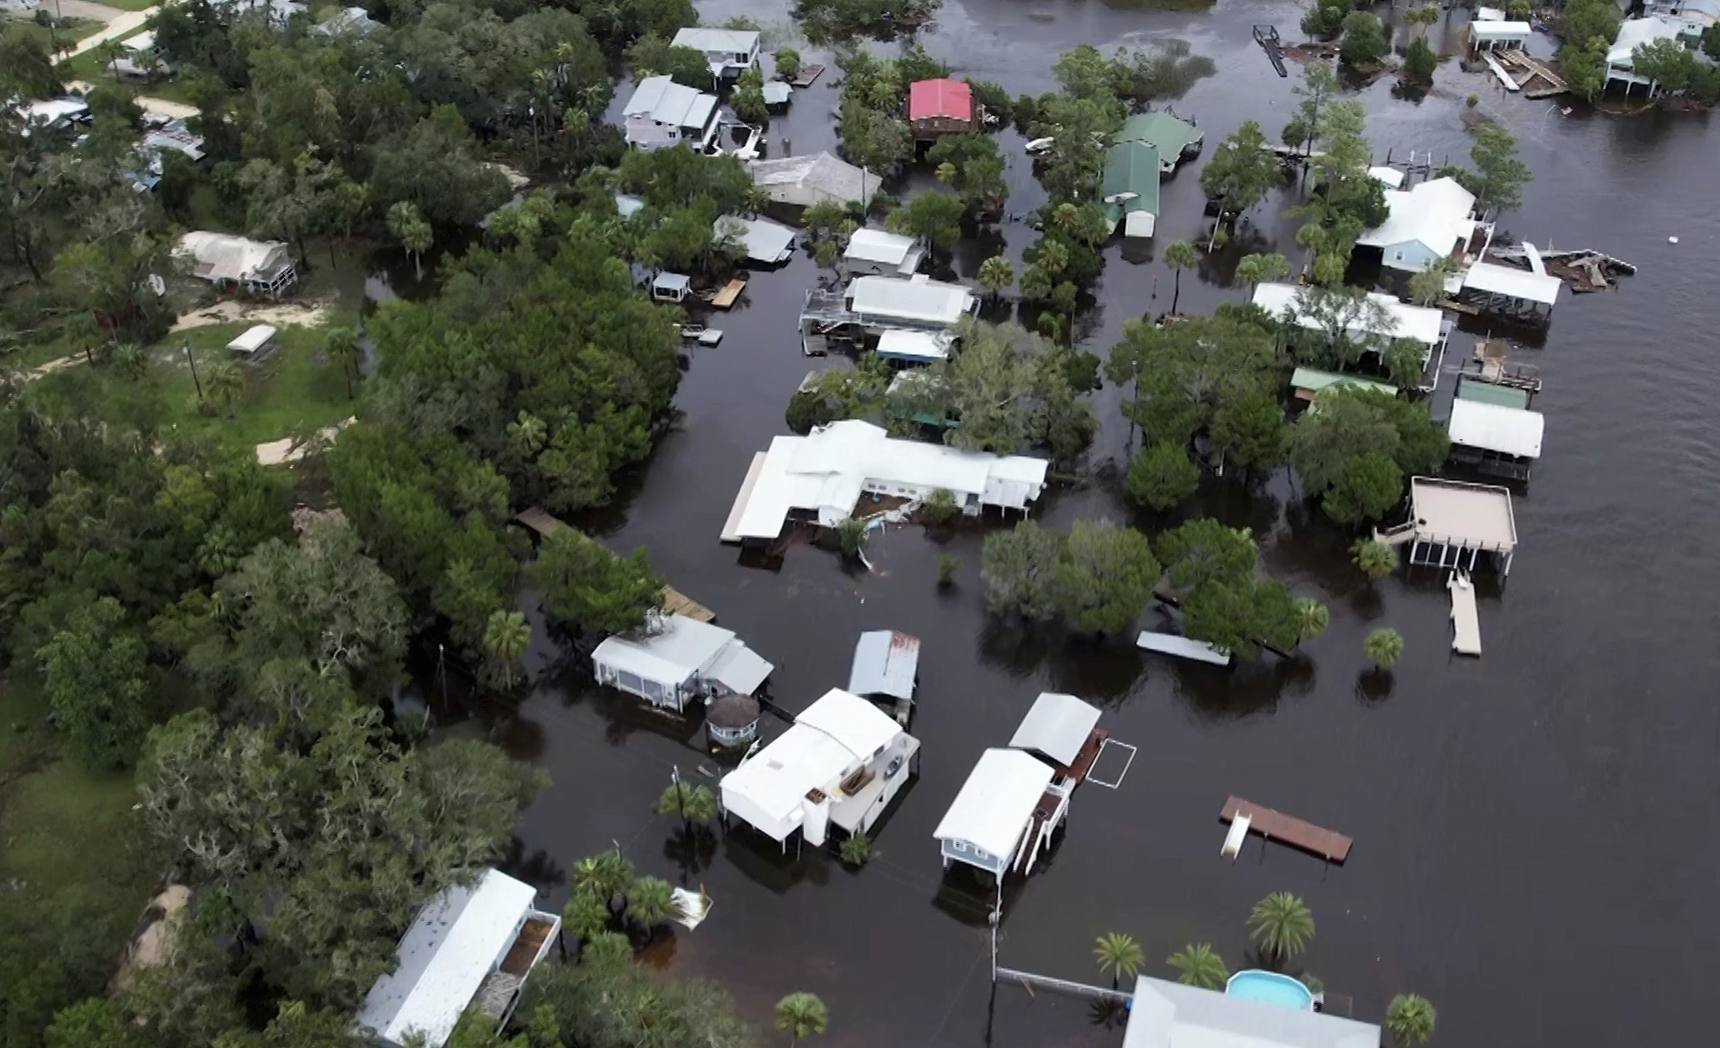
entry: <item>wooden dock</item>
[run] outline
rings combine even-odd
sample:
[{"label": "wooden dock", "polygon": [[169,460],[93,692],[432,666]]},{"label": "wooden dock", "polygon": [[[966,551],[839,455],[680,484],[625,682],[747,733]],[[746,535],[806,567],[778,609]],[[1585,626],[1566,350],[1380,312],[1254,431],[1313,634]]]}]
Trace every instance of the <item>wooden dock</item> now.
[{"label": "wooden dock", "polygon": [[1515,81],[1525,97],[1531,99],[1541,99],[1566,93],[1569,89],[1565,81],[1548,67],[1520,49],[1513,48],[1497,52],[1497,60],[1505,66],[1518,70],[1524,74],[1521,79]]},{"label": "wooden dock", "polygon": [[1274,25],[1254,25],[1252,29],[1253,37],[1266,53],[1277,74],[1282,78],[1286,78],[1288,73],[1283,60],[1283,51],[1279,34]]},{"label": "wooden dock", "polygon": [[1477,608],[1473,584],[1468,577],[1461,572],[1454,572],[1447,584],[1451,599],[1450,615],[1453,626],[1453,650],[1459,654],[1481,656],[1482,650]]},{"label": "wooden dock", "polygon": [[[666,611],[704,622],[714,622],[715,613],[671,587],[665,586],[662,595]],[[571,527],[541,507],[533,506],[518,513],[514,520],[542,536],[546,537],[564,528]],[[607,549],[588,536],[576,531],[581,539]]]},{"label": "wooden dock", "polygon": [[1250,802],[1232,795],[1227,800],[1220,814],[1220,821],[1231,822],[1239,812],[1246,812],[1252,819],[1250,830],[1268,839],[1276,839],[1335,863],[1345,862],[1353,842],[1351,838],[1311,824],[1305,821]]},{"label": "wooden dock", "polygon": [[815,63],[802,66],[799,70],[797,76],[789,82],[796,88],[806,88],[812,86],[825,70],[825,65]]},{"label": "wooden dock", "polygon": [[719,291],[715,295],[712,300],[713,307],[726,310],[733,306],[746,286],[746,280],[738,277],[731,280]]}]

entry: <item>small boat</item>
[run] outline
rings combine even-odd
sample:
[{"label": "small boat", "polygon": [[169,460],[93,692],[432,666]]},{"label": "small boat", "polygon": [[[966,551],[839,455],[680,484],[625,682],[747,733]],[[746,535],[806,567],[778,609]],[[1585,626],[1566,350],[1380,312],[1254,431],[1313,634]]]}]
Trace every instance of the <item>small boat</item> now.
[{"label": "small boat", "polygon": [[1048,152],[1055,143],[1055,139],[1051,137],[1042,137],[1026,142],[1025,151],[1030,155],[1038,155]]},{"label": "small boat", "polygon": [[707,328],[698,333],[696,337],[699,344],[707,346],[715,346],[719,344],[723,338],[724,332],[719,329],[711,329]]}]

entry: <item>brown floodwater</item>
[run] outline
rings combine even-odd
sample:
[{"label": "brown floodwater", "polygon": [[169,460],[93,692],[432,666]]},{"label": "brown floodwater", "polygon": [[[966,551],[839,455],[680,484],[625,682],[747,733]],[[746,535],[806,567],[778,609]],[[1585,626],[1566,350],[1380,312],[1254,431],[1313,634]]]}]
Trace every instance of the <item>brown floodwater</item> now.
[{"label": "brown floodwater", "polygon": [[[1331,628],[1292,663],[1269,658],[1229,671],[1145,656],[1128,645],[1001,623],[984,612],[977,529],[938,540],[906,527],[873,538],[871,574],[843,567],[832,552],[798,544],[773,568],[752,566],[716,537],[752,455],[784,430],[783,407],[807,370],[794,327],[802,292],[821,276],[808,257],[753,278],[739,307],[709,321],[727,332],[720,348],[694,350],[675,403],[680,419],[610,510],[583,522],[617,550],[645,544],[657,568],[777,665],[771,694],[791,712],[844,680],[858,632],[889,627],[924,638],[916,732],[924,744],[921,772],[878,835],[873,863],[855,874],[814,849],[785,857],[744,831],[688,843],[650,808],[672,771],[714,783],[696,731],[597,692],[539,633],[537,688],[518,706],[483,711],[494,737],[548,769],[554,784],[524,816],[512,864],[561,902],[576,858],[618,844],[640,868],[709,891],[715,910],[697,932],[666,934],[648,956],[673,972],[718,977],[762,1027],[781,994],[808,989],[830,1005],[829,1045],[1118,1045],[1122,1033],[1084,1002],[989,986],[985,887],[943,873],[931,831],[984,747],[1003,744],[1040,690],[1071,691],[1105,706],[1103,727],[1140,749],[1120,788],[1082,787],[1051,860],[1008,888],[1000,953],[1008,966],[1094,982],[1093,938],[1113,929],[1136,937],[1156,975],[1163,957],[1188,942],[1212,942],[1234,969],[1246,961],[1245,916],[1255,899],[1280,888],[1303,896],[1319,924],[1306,967],[1376,1023],[1393,993],[1419,991],[1439,1006],[1439,1042],[1585,1046],[1688,1041],[1704,1034],[1702,971],[1720,937],[1720,894],[1712,891],[1720,800],[1716,527],[1720,525],[1719,323],[1720,228],[1712,173],[1720,139],[1706,115],[1606,116],[1505,95],[1491,74],[1464,74],[1447,60],[1426,99],[1402,100],[1385,81],[1361,89],[1375,151],[1465,158],[1464,96],[1514,132],[1537,179],[1502,226],[1539,244],[1602,249],[1642,267],[1615,292],[1561,299],[1543,346],[1513,356],[1541,368],[1548,431],[1543,458],[1514,504],[1521,542],[1509,582],[1481,584],[1482,659],[1453,658],[1442,581],[1427,569],[1369,585],[1346,560],[1347,535],[1321,521],[1283,473],[1253,487],[1211,483],[1188,509],[1254,529],[1267,571],[1331,606]],[[1252,22],[1274,22],[1293,40],[1299,7],[1222,1],[1208,13],[1126,10],[1073,0],[948,0],[922,42],[959,72],[1037,94],[1061,49],[1184,39],[1219,66],[1175,105],[1205,127],[1207,147],[1250,117],[1275,136],[1294,100],[1249,36]],[[1128,318],[1167,309],[1172,280],[1154,251],[1203,230],[1197,161],[1168,181],[1154,247],[1106,250],[1106,272],[1078,326],[1080,344],[1104,355]],[[1047,495],[1036,515],[1052,527],[1104,516],[1156,530],[1181,517],[1134,513],[1116,481],[1130,438],[1111,389],[1094,396],[1103,425],[1084,482]],[[1220,859],[1219,807],[1233,792],[1355,837],[1341,868],[1253,839],[1235,865]],[[804,153],[833,145],[834,69],[770,130]],[[1228,276],[1240,246],[1183,278],[1185,313],[1241,298]],[[1381,624],[1403,633],[1407,651],[1386,685],[1365,676],[1360,638]],[[1283,194],[1251,212],[1250,246],[1297,255]],[[1019,259],[1033,232],[1011,222],[954,253],[965,279],[993,249]],[[1014,132],[1003,132],[1015,212],[1043,202]],[[708,24],[743,11],[780,30],[781,10],[727,0],[704,7]],[[955,587],[936,588],[934,560],[943,551],[962,561]],[[1464,12],[1429,37],[1453,51]],[[1443,419],[1452,390],[1448,373],[1433,401]],[[1449,361],[1467,355],[1474,330],[1455,339]]]}]

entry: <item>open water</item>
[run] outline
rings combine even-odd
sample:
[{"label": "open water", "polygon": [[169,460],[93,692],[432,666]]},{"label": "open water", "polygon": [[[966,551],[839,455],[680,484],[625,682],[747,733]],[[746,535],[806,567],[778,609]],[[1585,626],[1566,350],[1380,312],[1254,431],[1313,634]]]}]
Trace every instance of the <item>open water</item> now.
[{"label": "open water", "polygon": [[[1400,101],[1387,81],[1362,89],[1375,150],[1464,159],[1463,97],[1515,132],[1537,179],[1503,226],[1539,244],[1602,249],[1641,266],[1619,291],[1560,300],[1545,344],[1512,357],[1541,367],[1548,431],[1542,460],[1514,504],[1521,544],[1508,582],[1481,584],[1482,659],[1451,657],[1442,580],[1429,570],[1369,585],[1347,562],[1347,536],[1324,524],[1281,475],[1252,491],[1215,485],[1197,508],[1255,532],[1267,571],[1331,606],[1331,628],[1293,664],[1270,659],[1229,672],[1139,654],[1122,639],[1102,643],[999,623],[984,613],[977,530],[937,543],[911,527],[873,538],[870,575],[843,568],[830,551],[795,546],[777,571],[748,566],[716,537],[752,455],[785,429],[781,412],[807,370],[794,329],[801,295],[820,275],[808,257],[753,279],[739,308],[709,321],[727,332],[720,348],[694,350],[676,404],[682,418],[611,511],[585,523],[617,550],[645,544],[657,568],[777,665],[772,694],[792,711],[844,680],[857,633],[891,627],[924,638],[916,733],[924,742],[922,770],[879,833],[874,862],[856,874],[813,851],[785,858],[743,830],[689,849],[650,807],[676,765],[691,778],[715,767],[684,731],[581,685],[544,644],[532,656],[547,680],[518,708],[488,715],[494,736],[547,769],[555,783],[523,818],[514,865],[561,903],[575,859],[616,843],[645,871],[708,890],[715,911],[696,932],[664,935],[650,956],[676,973],[718,977],[762,1027],[781,994],[809,989],[830,1005],[829,1045],[1118,1045],[1122,1035],[1082,1002],[989,985],[985,888],[943,874],[931,831],[984,747],[1004,744],[1038,691],[1067,690],[1105,705],[1104,727],[1140,750],[1119,789],[1083,786],[1052,859],[1007,889],[1000,955],[1005,966],[1094,982],[1093,938],[1112,929],[1135,936],[1157,975],[1164,957],[1187,942],[1212,942],[1233,968],[1244,966],[1248,907],[1273,889],[1301,894],[1318,920],[1306,967],[1376,1023],[1394,992],[1419,991],[1439,1006],[1438,1044],[1585,1046],[1687,1042],[1712,1032],[1704,1003],[1720,931],[1720,760],[1717,421],[1720,230],[1713,175],[1720,137],[1705,114],[1616,118],[1505,95],[1491,74],[1465,74],[1446,61],[1428,98]],[[1275,136],[1294,99],[1250,38],[1250,24],[1271,21],[1292,41],[1300,7],[1224,0],[1205,13],[1119,10],[1088,0],[948,0],[922,42],[957,71],[1037,94],[1061,49],[1184,39],[1220,67],[1175,105],[1205,128],[1207,149],[1247,117]],[[1219,859],[1219,807],[1233,792],[1355,837],[1342,868],[1252,838],[1237,864]],[[1104,355],[1128,318],[1167,309],[1172,275],[1143,251],[1113,248],[1079,341]],[[1045,498],[1037,515],[1052,527],[1103,515],[1155,530],[1181,518],[1134,515],[1115,480],[1129,436],[1105,390],[1091,480]],[[801,153],[833,146],[834,68],[771,129]],[[1197,161],[1166,184],[1157,247],[1203,231]],[[1398,628],[1408,645],[1388,687],[1364,686],[1361,637],[1380,624]],[[1182,311],[1202,312],[1239,295],[1224,265],[1183,276]],[[1298,255],[1277,197],[1251,214],[1262,248]],[[1003,133],[1017,212],[1043,201],[1013,132]],[[742,12],[782,28],[787,14],[726,0],[703,11],[708,24]],[[963,561],[954,589],[935,588],[934,557],[948,550]],[[994,242],[961,245],[955,266],[968,279]],[[1018,261],[1032,231],[1004,223],[1000,247]],[[1429,34],[1452,51],[1464,13]],[[1434,411],[1443,418],[1452,380],[1445,375]],[[1466,355],[1474,335],[1455,340],[1448,362]]]}]

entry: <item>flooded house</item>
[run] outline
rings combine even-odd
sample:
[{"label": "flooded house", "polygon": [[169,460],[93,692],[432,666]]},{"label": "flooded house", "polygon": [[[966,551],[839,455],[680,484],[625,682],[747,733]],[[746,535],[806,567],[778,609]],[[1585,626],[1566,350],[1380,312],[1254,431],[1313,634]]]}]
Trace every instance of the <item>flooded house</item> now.
[{"label": "flooded house", "polygon": [[235,235],[205,231],[193,231],[182,235],[174,253],[192,262],[192,275],[226,289],[235,289],[259,295],[278,296],[290,289],[297,281],[296,265],[286,243],[278,241],[259,241]]},{"label": "flooded house", "polygon": [[[1291,320],[1302,329],[1325,334],[1341,328],[1345,337],[1368,348],[1363,355],[1379,359],[1382,350],[1398,339],[1408,339],[1423,347],[1421,390],[1430,391],[1436,387],[1452,327],[1440,309],[1411,305],[1385,293],[1371,292],[1358,299],[1333,302],[1344,311],[1339,315],[1330,312],[1335,307],[1311,296],[1304,286],[1268,281],[1257,286],[1251,302],[1279,321]],[[1310,395],[1333,382],[1320,377],[1331,373],[1298,368],[1298,374],[1311,382],[1296,387],[1309,389]]]},{"label": "flooded house", "polygon": [[1651,0],[1646,5],[1646,13],[1672,23],[1677,29],[1680,37],[1693,44],[1699,43],[1705,31],[1720,21],[1720,0]]},{"label": "flooded house", "polygon": [[914,276],[925,256],[924,244],[917,238],[871,228],[862,228],[852,233],[843,255],[843,265],[846,272],[854,276],[869,275],[908,278]]},{"label": "flooded house", "polygon": [[376,980],[356,1014],[355,1024],[388,1048],[442,1048],[467,1010],[479,1012],[498,1033],[514,1010],[527,977],[557,941],[561,922],[556,914],[535,909],[536,888],[493,869],[485,869],[473,885],[455,885],[422,907],[398,946],[396,969]]},{"label": "flooded house", "polygon": [[1124,237],[1137,238],[1151,237],[1155,232],[1162,167],[1160,154],[1153,146],[1137,141],[1126,141],[1112,145],[1105,155],[1100,194],[1106,217],[1114,233],[1120,225]]},{"label": "flooded house", "polygon": [[1180,163],[1195,158],[1201,150],[1205,134],[1193,123],[1164,110],[1135,114],[1128,118],[1112,140],[1114,144],[1136,142],[1151,146],[1157,153],[1162,173],[1168,175],[1174,172]]},{"label": "flooded house", "polygon": [[1395,545],[1408,545],[1410,565],[1473,570],[1482,554],[1486,554],[1501,576],[1509,574],[1517,539],[1510,491],[1506,488],[1419,476],[1411,478],[1410,519],[1399,526],[1374,532],[1376,539]]},{"label": "flooded house", "polygon": [[674,82],[670,76],[660,75],[642,79],[623,109],[625,139],[631,147],[648,150],[683,143],[698,152],[708,152],[718,130],[717,97]]},{"label": "flooded house", "polygon": [[892,704],[897,723],[907,725],[917,685],[920,638],[892,630],[878,630],[861,633],[852,660],[848,692],[867,698]]},{"label": "flooded house", "polygon": [[771,201],[785,205],[805,207],[824,202],[863,206],[869,204],[882,185],[882,179],[869,171],[846,162],[829,152],[750,162],[747,166],[754,183],[765,191]]},{"label": "flooded house", "polygon": [[700,27],[686,27],[678,30],[671,42],[672,46],[690,48],[704,54],[712,74],[714,81],[733,80],[746,70],[758,67],[761,37],[759,31]]},{"label": "flooded house", "polygon": [[1405,273],[1417,273],[1445,257],[1453,260],[1459,273],[1481,258],[1492,238],[1493,226],[1475,218],[1476,197],[1451,177],[1440,177],[1421,182],[1407,189],[1387,188],[1384,194],[1390,213],[1384,223],[1363,233],[1356,246],[1379,250],[1383,267]]},{"label": "flooded house", "polygon": [[965,317],[976,314],[980,305],[980,296],[964,285],[933,280],[922,273],[906,279],[883,276],[860,276],[841,289],[813,288],[807,292],[799,319],[804,355],[823,356],[832,341],[857,343],[865,336],[875,337],[894,329],[940,333],[952,329]]},{"label": "flooded house", "polygon": [[720,788],[724,817],[738,819],[785,847],[789,837],[799,830],[806,843],[819,847],[827,841],[831,825],[848,835],[868,835],[914,772],[921,743],[868,701],[840,689],[831,689],[797,716],[789,728],[722,778]]},{"label": "flooded house", "polygon": [[746,260],[772,266],[784,262],[792,256],[796,233],[795,229],[764,219],[748,219],[726,214],[714,222],[713,233],[718,242],[733,241],[744,247]]},{"label": "flooded house", "polygon": [[842,420],[814,429],[806,436],[774,437],[769,451],[756,453],[733,504],[721,537],[724,542],[773,541],[795,520],[832,528],[853,515],[863,495],[884,496],[919,502],[941,488],[952,493],[963,514],[977,517],[985,507],[1023,511],[1044,491],[1048,463],[1045,459],[966,451],[943,445],[891,438],[883,427],[860,420]]},{"label": "flooded house", "polygon": [[[1486,384],[1460,381],[1458,395],[1454,398],[1447,425],[1452,460],[1468,465],[1480,471],[1519,480],[1527,480],[1533,465],[1540,455],[1544,429],[1544,418],[1541,413],[1515,404],[1497,402],[1495,398],[1479,392]],[[1496,387],[1506,396],[1521,395],[1522,391]]]},{"label": "flooded house", "polygon": [[1607,52],[1604,88],[1616,82],[1624,84],[1627,95],[1635,85],[1647,86],[1650,96],[1658,92],[1658,85],[1649,78],[1636,72],[1634,66],[1634,53],[1636,48],[1660,40],[1679,41],[1681,30],[1681,20],[1665,15],[1652,15],[1645,17],[1625,20],[1620,25],[1613,43]]},{"label": "flooded house", "polygon": [[932,141],[944,135],[981,132],[984,126],[983,109],[974,98],[970,85],[963,81],[941,78],[914,82],[909,86],[908,108],[908,122],[916,141]]},{"label": "flooded house", "polygon": [[1381,1027],[1314,1010],[1315,995],[1299,982],[1292,986],[1278,981],[1290,978],[1276,973],[1246,971],[1235,974],[1223,992],[1146,976],[1136,976],[1121,1048],[1318,1048],[1375,1048],[1382,1043]]},{"label": "flooded house", "polygon": [[1532,324],[1546,324],[1564,283],[1556,276],[1549,274],[1533,246],[1524,244],[1524,253],[1530,270],[1483,261],[1474,262],[1462,277],[1462,283],[1454,298],[1459,303],[1474,307],[1477,311]]},{"label": "flooded house", "polygon": [[609,636],[594,649],[591,657],[597,682],[636,696],[661,709],[683,714],[690,705],[731,694],[753,696],[775,668],[729,630],[676,613],[653,616],[647,626],[633,634]]}]

